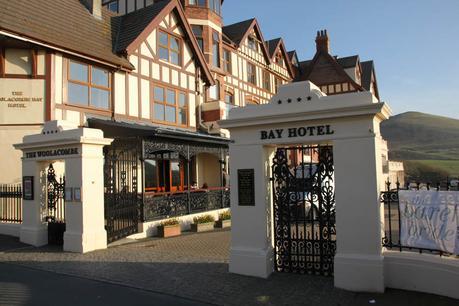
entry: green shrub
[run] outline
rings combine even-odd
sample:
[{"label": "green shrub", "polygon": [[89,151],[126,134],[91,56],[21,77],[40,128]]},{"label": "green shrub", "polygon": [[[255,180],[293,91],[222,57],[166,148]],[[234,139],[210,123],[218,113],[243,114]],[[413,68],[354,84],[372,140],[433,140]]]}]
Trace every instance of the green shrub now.
[{"label": "green shrub", "polygon": [[196,224],[200,224],[214,222],[215,220],[215,218],[211,215],[204,215],[197,217],[193,218],[193,222]]},{"label": "green shrub", "polygon": [[231,218],[231,211],[225,211],[227,212],[220,213],[219,216],[219,220],[230,220]]},{"label": "green shrub", "polygon": [[168,226],[175,225],[179,224],[179,220],[175,218],[171,219],[169,219],[162,222],[161,223],[160,225],[163,226]]}]

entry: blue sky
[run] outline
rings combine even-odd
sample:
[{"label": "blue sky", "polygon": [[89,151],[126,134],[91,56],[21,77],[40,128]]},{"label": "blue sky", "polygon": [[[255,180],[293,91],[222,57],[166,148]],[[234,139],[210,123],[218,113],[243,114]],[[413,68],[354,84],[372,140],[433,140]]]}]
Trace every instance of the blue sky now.
[{"label": "blue sky", "polygon": [[282,36],[288,50],[297,49],[300,60],[311,59],[315,52],[315,36],[317,30],[327,29],[331,40],[331,53],[342,57],[358,54],[362,61],[373,59],[375,63],[381,100],[389,103],[395,114],[407,111],[419,111],[459,119],[459,0],[278,0],[225,0],[223,7],[224,24],[229,24],[256,17],[266,40]]}]

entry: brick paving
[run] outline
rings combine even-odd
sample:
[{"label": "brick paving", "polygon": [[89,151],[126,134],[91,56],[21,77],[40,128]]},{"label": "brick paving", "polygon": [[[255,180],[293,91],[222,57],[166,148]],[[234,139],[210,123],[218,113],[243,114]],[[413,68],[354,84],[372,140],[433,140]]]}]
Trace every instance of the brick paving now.
[{"label": "brick paving", "polygon": [[112,246],[106,250],[92,252],[84,255],[64,252],[58,247],[49,246],[38,248],[23,245],[14,238],[0,235],[0,262],[21,265],[37,269],[117,284],[190,299],[218,305],[338,305],[342,306],[369,305],[369,301],[374,299],[377,305],[431,305],[442,306],[457,305],[458,301],[438,296],[398,290],[389,290],[384,294],[374,294],[354,293],[333,288],[333,278],[314,276],[275,273],[267,280],[237,275],[228,273],[228,262],[230,239],[230,230],[220,230],[212,232],[195,234],[186,233],[182,236],[168,239],[149,238],[130,243]]}]

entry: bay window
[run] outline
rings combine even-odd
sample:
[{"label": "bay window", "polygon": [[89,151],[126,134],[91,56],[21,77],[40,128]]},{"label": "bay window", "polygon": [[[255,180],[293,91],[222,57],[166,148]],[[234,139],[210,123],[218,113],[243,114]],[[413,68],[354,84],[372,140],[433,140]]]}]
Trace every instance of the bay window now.
[{"label": "bay window", "polygon": [[220,68],[220,44],[219,33],[214,31],[213,34],[213,46],[212,50],[213,56],[213,66],[216,67]]}]

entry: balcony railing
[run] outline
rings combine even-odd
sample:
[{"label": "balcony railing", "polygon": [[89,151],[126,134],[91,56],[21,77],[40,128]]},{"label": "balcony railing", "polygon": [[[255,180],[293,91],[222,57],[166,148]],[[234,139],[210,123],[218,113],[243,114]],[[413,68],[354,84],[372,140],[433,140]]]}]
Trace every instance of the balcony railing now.
[{"label": "balcony railing", "polygon": [[223,187],[219,188],[200,189],[187,192],[151,193],[145,193],[143,201],[143,215],[144,221],[152,221],[162,219],[215,210],[230,207],[230,189]]}]

